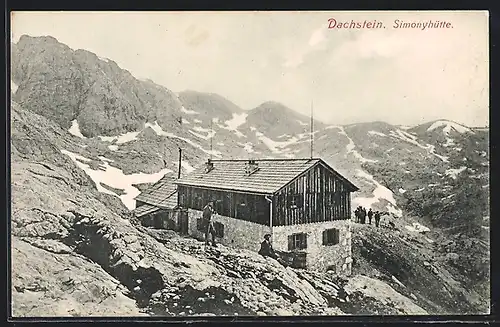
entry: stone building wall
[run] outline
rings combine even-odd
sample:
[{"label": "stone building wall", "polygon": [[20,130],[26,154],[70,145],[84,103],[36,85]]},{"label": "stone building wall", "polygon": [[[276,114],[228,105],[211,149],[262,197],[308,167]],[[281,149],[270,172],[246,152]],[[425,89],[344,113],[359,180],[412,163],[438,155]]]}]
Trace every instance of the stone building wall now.
[{"label": "stone building wall", "polygon": [[[306,262],[307,268],[322,271],[329,269],[333,269],[338,275],[350,275],[352,270],[351,232],[350,220],[339,220],[337,221],[303,224],[290,226],[279,226],[273,227],[273,247],[279,251],[288,251],[288,236],[297,233],[306,233],[307,237]],[[339,229],[339,243],[334,245],[323,245],[323,230],[332,228]]]},{"label": "stone building wall", "polygon": [[[260,248],[260,244],[263,240],[265,234],[272,232],[270,227],[246,221],[224,216],[216,215],[212,218],[214,222],[220,222],[224,227],[224,238],[216,238],[216,241],[228,246],[247,249],[253,251],[258,252]],[[190,235],[200,240],[204,240],[204,232],[198,231],[197,226],[197,220],[202,218],[202,211],[190,209],[188,209],[188,225],[189,235]]]}]

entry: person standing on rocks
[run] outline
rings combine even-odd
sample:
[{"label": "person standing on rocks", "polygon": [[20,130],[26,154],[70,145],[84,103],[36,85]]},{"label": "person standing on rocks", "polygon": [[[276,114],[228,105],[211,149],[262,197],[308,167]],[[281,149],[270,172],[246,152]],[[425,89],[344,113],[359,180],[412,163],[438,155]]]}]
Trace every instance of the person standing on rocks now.
[{"label": "person standing on rocks", "polygon": [[361,217],[360,219],[361,213],[361,206],[358,206],[355,211],[355,215],[356,223],[360,223],[361,221]]},{"label": "person standing on rocks", "polygon": [[365,224],[366,222],[366,210],[363,206],[361,209],[361,224]]},{"label": "person standing on rocks", "polygon": [[373,212],[371,208],[370,208],[367,214],[368,215],[368,219],[370,226],[371,224],[372,218],[374,213]]},{"label": "person standing on rocks", "polygon": [[203,224],[205,228],[205,244],[209,246],[209,238],[211,234],[212,244],[214,246],[218,246],[216,245],[215,236],[215,231],[212,220],[212,216],[216,213],[214,207],[214,203],[215,202],[211,201],[203,208]]},{"label": "person standing on rocks", "polygon": [[381,216],[379,211],[376,211],[374,216],[375,218],[375,223],[376,227],[379,227],[380,220]]}]

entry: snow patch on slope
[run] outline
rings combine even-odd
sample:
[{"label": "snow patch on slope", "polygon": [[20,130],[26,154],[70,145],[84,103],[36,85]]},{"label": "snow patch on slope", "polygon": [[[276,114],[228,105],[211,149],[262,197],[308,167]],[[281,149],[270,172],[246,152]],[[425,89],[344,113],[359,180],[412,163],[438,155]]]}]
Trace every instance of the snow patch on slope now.
[{"label": "snow patch on slope", "polygon": [[386,135],[386,134],[379,132],[371,130],[367,132],[369,133],[368,134],[380,136],[385,137]]},{"label": "snow patch on slope", "polygon": [[238,127],[244,124],[248,115],[247,113],[240,113],[242,114],[233,113],[231,119],[224,122],[224,125],[217,125],[220,127],[227,130],[233,131],[239,138],[243,138],[246,137],[245,135],[238,130]]},{"label": "snow patch on slope", "polygon": [[[125,175],[122,170],[109,165],[109,159],[103,160],[102,169],[94,170],[87,164],[81,161],[88,162],[92,160],[63,149],[61,152],[70,157],[77,166],[83,170],[94,182],[98,191],[107,194],[118,197],[129,210],[133,210],[136,204],[134,198],[140,194],[140,191],[132,185],[147,183],[154,183],[161,179],[166,174],[172,172],[172,170],[164,169],[156,173],[152,174],[137,173],[129,175]],[[123,190],[124,194],[119,196],[115,193],[102,186],[104,184],[113,188]]]},{"label": "snow patch on slope", "polygon": [[467,167],[463,166],[462,167],[455,169],[447,169],[445,172],[446,175],[453,179],[455,179],[457,178],[459,174],[467,169]]},{"label": "snow patch on slope", "polygon": [[369,198],[357,197],[352,200],[355,207],[359,205],[369,208],[374,204],[383,200],[384,200],[390,203],[387,206],[388,212],[392,213],[398,217],[402,217],[402,210],[398,208],[393,192],[375,180],[373,176],[362,170],[357,169],[357,176],[364,178],[376,187],[373,192],[373,197]]},{"label": "snow patch on slope", "polygon": [[405,228],[409,231],[413,232],[417,232],[422,233],[429,232],[430,230],[429,228],[419,223],[413,223],[412,226],[405,226]]},{"label": "snow patch on slope", "polygon": [[255,153],[254,149],[253,148],[253,144],[249,142],[245,143],[242,143],[238,142],[237,144],[243,147],[246,152],[249,153]]},{"label": "snow patch on slope", "polygon": [[191,166],[191,164],[186,160],[182,160],[181,162],[181,166],[188,174],[195,170],[195,168]]},{"label": "snow patch on slope", "polygon": [[181,106],[181,111],[186,114],[190,115],[194,115],[199,114],[197,111],[191,110],[186,109],[184,106]]},{"label": "snow patch on slope", "polygon": [[411,134],[404,131],[398,129],[398,130],[394,131],[390,131],[390,135],[395,138],[402,140],[415,145],[421,148],[426,150],[431,154],[437,157],[443,161],[444,162],[448,162],[448,157],[440,155],[436,153],[435,152],[435,148],[433,145],[427,144],[425,146],[421,144],[417,141],[417,137]]},{"label": "snow patch on slope", "polygon": [[325,126],[325,130],[329,129],[333,129],[337,128],[343,130],[343,127],[335,125],[331,125],[326,127]]},{"label": "snow patch on slope", "polygon": [[466,127],[462,125],[449,121],[444,120],[440,120],[435,122],[427,129],[428,132],[433,130],[444,125],[443,132],[445,135],[449,135],[452,129],[462,134],[468,132],[474,133],[473,131]]},{"label": "snow patch on slope", "polygon": [[227,129],[231,130],[235,130],[240,126],[246,122],[246,119],[248,115],[247,113],[240,113],[242,114],[233,113],[233,115],[231,119],[224,122],[226,123]]},{"label": "snow patch on slope", "polygon": [[121,144],[133,141],[133,140],[137,140],[137,136],[138,136],[140,132],[138,131],[134,131],[136,132],[129,132],[122,134],[118,136],[98,136],[102,141],[109,142],[113,142],[116,140],[116,144]]},{"label": "snow patch on slope", "polygon": [[72,121],[72,124],[68,131],[71,134],[80,138],[85,139],[87,138],[81,133],[78,122],[76,119]]},{"label": "snow patch on slope", "polygon": [[[207,140],[214,137],[216,133],[215,131],[198,126],[196,126],[191,130],[189,130],[190,133],[196,136],[205,140]],[[205,135],[203,135],[196,132],[208,133]]]},{"label": "snow patch on slope", "polygon": [[274,153],[284,153],[283,149],[292,144],[296,144],[299,140],[296,136],[292,137],[286,141],[282,141],[278,142],[271,139],[264,135],[264,134],[260,132],[255,133],[259,140],[260,140]]},{"label": "snow patch on slope", "polygon": [[18,88],[18,86],[15,82],[11,80],[11,92],[15,94]]},{"label": "snow patch on slope", "polygon": [[348,136],[343,127],[337,127],[340,129],[339,133],[343,135],[347,138],[349,142],[346,146],[347,154],[351,153],[358,159],[363,163],[366,162],[376,163],[379,160],[368,159],[364,158],[358,151],[354,150],[355,149],[355,145],[352,139]]},{"label": "snow patch on slope", "polygon": [[156,120],[153,124],[149,123],[145,123],[145,128],[149,127],[153,129],[156,133],[157,135],[164,136],[171,138],[174,138],[179,139],[195,147],[208,154],[213,155],[217,157],[222,157],[222,153],[219,151],[212,150],[212,151],[204,149],[201,145],[189,139],[178,136],[172,133],[166,132],[162,130],[161,126],[159,126]]}]

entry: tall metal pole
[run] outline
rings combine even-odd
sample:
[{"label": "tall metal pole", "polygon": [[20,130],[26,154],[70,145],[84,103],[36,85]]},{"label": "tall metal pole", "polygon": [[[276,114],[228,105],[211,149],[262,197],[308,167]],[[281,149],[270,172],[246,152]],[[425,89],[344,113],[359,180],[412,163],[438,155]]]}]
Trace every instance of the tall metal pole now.
[{"label": "tall metal pole", "polygon": [[313,156],[313,102],[311,99],[311,114],[310,131],[310,157],[312,160]]},{"label": "tall metal pole", "polygon": [[210,123],[210,159],[212,159],[213,143],[213,118],[211,118]]},{"label": "tall metal pole", "polygon": [[[179,180],[181,176],[182,158],[182,150],[180,146],[178,149],[179,150],[178,167],[178,178]],[[178,121],[182,129],[182,116],[180,116],[178,120]]]},{"label": "tall metal pole", "polygon": [[178,170],[178,179],[180,179],[181,175],[181,170],[182,154],[182,150],[179,146],[178,151],[179,149]]}]

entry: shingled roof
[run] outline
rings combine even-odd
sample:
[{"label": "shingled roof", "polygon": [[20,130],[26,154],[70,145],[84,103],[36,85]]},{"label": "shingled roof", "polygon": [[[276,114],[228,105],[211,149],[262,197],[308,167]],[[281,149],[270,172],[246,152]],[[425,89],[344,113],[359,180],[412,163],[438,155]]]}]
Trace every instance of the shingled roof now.
[{"label": "shingled roof", "polygon": [[136,197],[135,200],[157,207],[171,209],[177,206],[177,199],[176,186],[173,178],[164,177]]},{"label": "shingled roof", "polygon": [[213,168],[209,173],[205,173],[204,166],[199,168],[174,183],[180,185],[192,186],[228,190],[232,190],[263,194],[272,194],[279,190],[301,174],[318,164],[322,164],[349,185],[354,192],[359,189],[322,160],[317,158],[312,159],[265,159],[255,160],[259,169],[255,172],[249,175],[245,171],[245,166],[248,160],[210,160],[213,164]]}]

